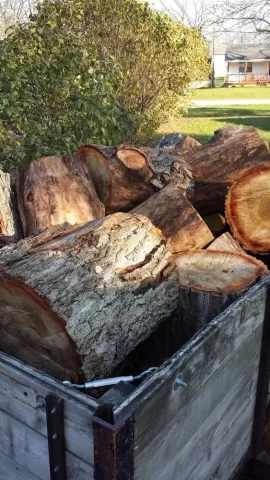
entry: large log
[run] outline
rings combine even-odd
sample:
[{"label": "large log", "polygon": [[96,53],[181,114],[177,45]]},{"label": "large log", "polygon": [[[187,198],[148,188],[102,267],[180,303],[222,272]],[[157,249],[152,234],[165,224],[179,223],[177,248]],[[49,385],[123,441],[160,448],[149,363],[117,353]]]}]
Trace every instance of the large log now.
[{"label": "large log", "polygon": [[9,173],[5,173],[0,170],[0,246],[5,245],[13,241],[17,242],[22,235],[18,212],[13,189],[13,182],[12,178]]},{"label": "large log", "polygon": [[67,155],[59,156],[46,157],[32,163],[24,170],[19,175],[15,185],[17,201],[23,229],[23,233],[25,237],[34,235],[51,226],[65,223],[72,224],[79,224],[96,219],[101,218],[105,213],[105,209],[98,197],[93,184],[83,162],[79,158]]},{"label": "large log", "polygon": [[175,152],[183,162],[184,159],[191,167],[193,176],[195,183],[195,207],[201,215],[207,215],[213,213],[219,213],[224,211],[225,203],[225,199],[228,188],[246,167],[270,160],[269,148],[266,144],[260,137],[255,128],[251,127],[241,127],[230,125],[217,131],[212,139],[206,144],[194,148],[190,151],[188,150]]},{"label": "large log", "polygon": [[161,274],[167,264],[170,255],[163,236],[146,217],[136,214],[123,214],[119,213],[84,225],[79,228],[70,227],[62,229],[58,228],[2,249],[0,253],[0,328],[0,349],[60,379],[80,377],[81,368],[86,378],[108,375],[119,362],[154,330],[163,319],[168,317],[177,306],[178,288],[174,275],[161,281]]},{"label": "large log", "polygon": [[226,202],[226,217],[234,237],[246,250],[262,254],[270,253],[270,164],[266,164],[252,168],[246,172],[234,182],[229,190]]},{"label": "large log", "polygon": [[106,214],[111,214],[117,212],[127,212],[154,194],[157,190],[152,181],[154,175],[143,152],[135,148],[131,147],[121,146],[113,148],[103,147],[91,145],[84,145],[79,148],[77,153],[79,157],[83,159],[99,195],[99,198],[103,200],[106,208]]},{"label": "large log", "polygon": [[223,311],[233,302],[243,294],[253,284],[268,273],[267,267],[260,261],[248,255],[237,253],[216,251],[209,249],[182,253],[174,256],[173,264],[168,268],[167,273],[172,269],[176,270],[178,276],[179,290],[179,301],[178,306],[171,319],[171,324],[175,334],[186,340],[190,339],[199,329],[203,327]]},{"label": "large log", "polygon": [[141,204],[131,212],[138,213],[147,217],[151,220],[154,225],[160,229],[167,240],[172,252],[176,253],[183,251],[200,249],[209,244],[214,238],[211,232],[203,220],[183,194],[178,186],[173,183],[170,183],[154,195]]}]

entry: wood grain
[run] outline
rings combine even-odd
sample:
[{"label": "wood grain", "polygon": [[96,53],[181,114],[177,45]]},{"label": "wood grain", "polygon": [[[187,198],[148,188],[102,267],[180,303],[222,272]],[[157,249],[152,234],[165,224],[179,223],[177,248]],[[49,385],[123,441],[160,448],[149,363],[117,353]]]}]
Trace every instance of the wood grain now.
[{"label": "wood grain", "polygon": [[265,254],[270,252],[270,228],[269,224],[270,214],[270,164],[263,164],[248,171],[234,182],[230,188],[226,200],[226,217],[235,238],[245,249],[254,253],[258,253]]},{"label": "wood grain", "polygon": [[[0,435],[0,452],[4,454],[42,480],[48,480],[49,476],[49,469],[48,446],[47,439],[14,418],[0,410],[0,422],[1,426]],[[93,478],[93,467],[66,451],[67,476],[67,480],[88,480]]]},{"label": "wood grain", "polygon": [[98,219],[104,216],[105,208],[99,199],[87,170],[81,159],[67,155],[59,156],[46,157],[31,163],[26,169],[21,172],[16,181],[15,186],[17,200],[24,236],[27,237],[38,233],[53,225],[59,225],[66,222],[71,225],[84,223],[91,220]]},{"label": "wood grain", "polygon": [[23,467],[4,454],[0,453],[0,479],[3,480],[38,480],[39,477],[36,476],[31,473]]},{"label": "wood grain", "polygon": [[[153,378],[146,381],[143,388],[138,388],[115,412],[116,416],[123,414],[127,408],[136,408],[135,437],[135,451],[136,479],[183,480],[209,480],[240,437],[244,434],[251,438],[259,362],[259,356],[264,316],[264,307],[266,295],[263,285],[267,284],[268,279],[252,289],[200,332],[167,363]],[[174,391],[175,377],[179,375],[189,386],[185,389]],[[236,463],[230,467],[232,472],[240,458],[236,456],[228,458],[231,463],[233,458]]]},{"label": "wood grain", "polygon": [[230,234],[229,232],[225,232],[220,236],[213,241],[207,248],[208,249],[219,251],[226,251],[245,254],[246,252],[245,251],[236,241]]},{"label": "wood grain", "polygon": [[19,421],[27,427],[40,434],[46,439],[47,435],[46,416],[44,412],[36,408],[37,398],[38,394],[44,398],[50,393],[52,393],[64,399],[65,409],[65,415],[64,422],[65,428],[66,446],[67,450],[90,465],[94,464],[93,441],[92,418],[99,404],[93,399],[65,386],[51,378],[3,354],[0,354],[0,382],[1,386],[0,397],[0,409]]}]

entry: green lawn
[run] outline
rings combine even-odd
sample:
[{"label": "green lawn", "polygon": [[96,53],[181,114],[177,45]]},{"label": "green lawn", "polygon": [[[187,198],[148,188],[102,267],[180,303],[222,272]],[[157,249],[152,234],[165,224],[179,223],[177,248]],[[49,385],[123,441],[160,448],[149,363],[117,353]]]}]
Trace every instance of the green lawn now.
[{"label": "green lawn", "polygon": [[207,107],[199,108],[201,107],[191,108],[188,111],[188,117],[225,117],[230,116],[239,117],[247,115],[252,115],[256,116],[265,115],[270,115],[270,105],[265,105],[243,105],[219,106]]},{"label": "green lawn", "polygon": [[244,87],[222,88],[203,88],[194,90],[193,100],[212,100],[217,99],[221,100],[239,99],[270,99],[270,87],[258,86],[252,87]]},{"label": "green lawn", "polygon": [[226,119],[226,116],[223,120],[203,118],[182,118],[168,122],[161,127],[147,143],[147,145],[154,147],[165,133],[180,132],[193,137],[202,143],[206,142],[214,135],[214,131],[227,125],[228,124],[235,124],[245,126],[254,126],[262,138],[270,143],[270,118],[251,118],[245,119],[238,117],[231,119]]}]

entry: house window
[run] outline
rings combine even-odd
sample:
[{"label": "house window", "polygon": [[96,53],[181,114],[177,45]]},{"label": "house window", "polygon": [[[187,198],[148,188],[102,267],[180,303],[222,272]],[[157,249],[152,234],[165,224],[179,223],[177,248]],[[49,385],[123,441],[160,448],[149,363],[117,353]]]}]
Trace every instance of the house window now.
[{"label": "house window", "polygon": [[239,65],[239,73],[252,73],[252,62],[247,62],[247,64],[244,62],[240,62]]}]

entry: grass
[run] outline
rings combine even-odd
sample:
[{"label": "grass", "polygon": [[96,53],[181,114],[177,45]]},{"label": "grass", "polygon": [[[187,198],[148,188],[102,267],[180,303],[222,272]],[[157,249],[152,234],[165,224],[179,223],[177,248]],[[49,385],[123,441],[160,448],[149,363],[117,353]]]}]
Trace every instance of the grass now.
[{"label": "grass", "polygon": [[167,133],[180,132],[195,138],[200,142],[203,143],[207,142],[213,135],[214,131],[229,124],[235,124],[243,126],[254,126],[257,130],[260,136],[266,141],[270,142],[270,118],[248,118],[244,119],[239,117],[228,119],[225,118],[221,120],[217,119],[207,118],[187,118],[173,119],[162,126],[147,143],[147,145],[154,147],[159,141],[162,136]]},{"label": "grass", "polygon": [[[202,108],[198,107],[189,109],[188,113],[188,117],[229,117],[227,116],[239,117],[247,115],[251,116],[270,115],[270,104],[264,105],[242,105],[244,106],[239,105],[223,106],[204,107]],[[270,123],[269,126],[270,129]]]},{"label": "grass", "polygon": [[270,87],[258,86],[252,87],[244,87],[222,88],[207,88],[195,89],[193,99],[196,100],[213,100],[217,99],[221,100],[242,99],[270,99]]}]

